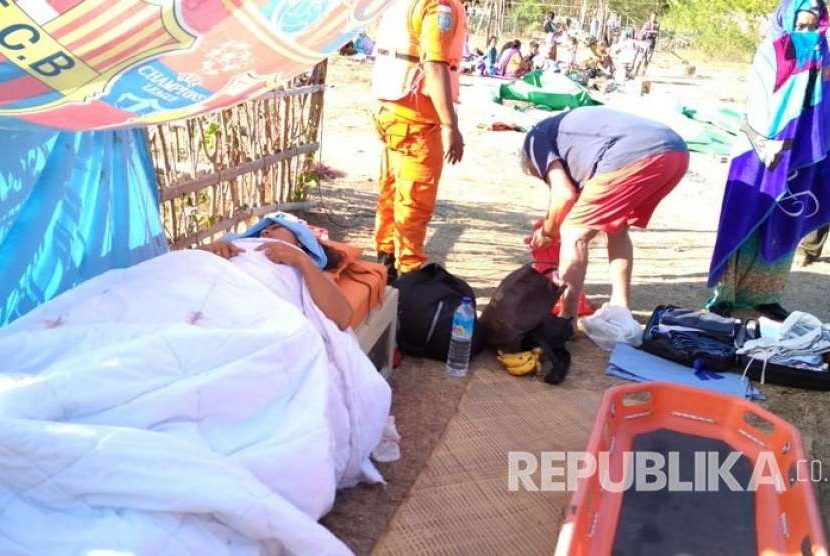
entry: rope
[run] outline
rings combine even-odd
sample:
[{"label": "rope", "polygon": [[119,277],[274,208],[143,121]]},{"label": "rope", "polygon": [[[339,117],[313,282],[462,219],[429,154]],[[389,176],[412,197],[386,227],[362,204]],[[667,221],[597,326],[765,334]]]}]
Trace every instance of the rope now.
[{"label": "rope", "polygon": [[[357,228],[362,224],[358,222],[351,224],[339,222],[333,217],[334,211],[327,206],[322,188],[322,180],[317,180],[317,195],[319,198],[319,206],[326,220],[335,227],[340,229],[351,230]],[[318,148],[320,163],[323,159],[325,141],[324,140],[325,126],[323,123],[325,119],[326,104],[324,101],[320,115],[321,122],[320,131],[319,150]]]},{"label": "rope", "polygon": [[[746,355],[748,356],[749,361],[744,371],[742,376],[746,377],[749,369],[756,360],[760,360],[762,364],[760,383],[765,385],[765,379],[767,367],[771,358],[784,355],[784,350],[778,346],[769,346],[765,348],[747,351]],[[762,356],[760,357],[753,357],[757,354]]]}]

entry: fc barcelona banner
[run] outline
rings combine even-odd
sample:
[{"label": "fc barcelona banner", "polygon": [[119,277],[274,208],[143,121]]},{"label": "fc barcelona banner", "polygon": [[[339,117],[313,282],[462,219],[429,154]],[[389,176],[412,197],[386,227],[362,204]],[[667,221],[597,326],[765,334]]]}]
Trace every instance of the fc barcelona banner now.
[{"label": "fc barcelona banner", "polygon": [[263,94],[307,69],[337,50],[386,7],[387,0],[0,0],[0,128],[22,128],[32,124],[68,130],[100,129],[158,123],[224,108]]}]

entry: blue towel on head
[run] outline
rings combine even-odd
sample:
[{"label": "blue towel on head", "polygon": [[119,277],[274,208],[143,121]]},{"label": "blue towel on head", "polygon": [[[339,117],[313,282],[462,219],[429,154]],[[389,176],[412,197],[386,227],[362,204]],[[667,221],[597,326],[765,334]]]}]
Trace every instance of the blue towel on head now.
[{"label": "blue towel on head", "polygon": [[255,238],[260,237],[261,232],[272,225],[278,225],[290,231],[294,234],[301,246],[309,255],[315,263],[322,271],[327,265],[327,257],[320,242],[309,228],[301,221],[291,214],[280,212],[276,212],[267,215],[259,222],[241,234],[227,234],[223,240],[230,241],[246,238]]},{"label": "blue towel on head", "polygon": [[751,400],[760,400],[765,399],[759,390],[750,384],[747,378],[735,373],[723,373],[689,368],[637,349],[627,344],[617,343],[613,351],[606,374],[619,378],[636,382],[666,382],[695,387]]}]

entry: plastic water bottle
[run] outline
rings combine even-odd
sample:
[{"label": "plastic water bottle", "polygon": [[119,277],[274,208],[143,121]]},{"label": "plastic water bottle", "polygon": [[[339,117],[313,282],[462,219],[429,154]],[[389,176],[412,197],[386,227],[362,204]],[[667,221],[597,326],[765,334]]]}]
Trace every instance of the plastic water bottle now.
[{"label": "plastic water bottle", "polygon": [[475,320],[475,311],[472,304],[472,298],[464,297],[461,304],[454,313],[451,334],[451,338],[447,360],[447,374],[454,377],[462,377],[467,374],[470,360],[471,344]]}]

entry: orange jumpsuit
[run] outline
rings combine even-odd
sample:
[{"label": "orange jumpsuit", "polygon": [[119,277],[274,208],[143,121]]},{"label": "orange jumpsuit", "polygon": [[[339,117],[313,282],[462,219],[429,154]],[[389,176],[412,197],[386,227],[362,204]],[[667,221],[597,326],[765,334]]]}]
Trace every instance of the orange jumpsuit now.
[{"label": "orange jumpsuit", "polygon": [[466,27],[464,8],[459,0],[402,0],[398,0],[398,8],[392,7],[382,20],[376,48],[377,57],[373,87],[381,104],[375,119],[378,133],[384,147],[382,156],[376,222],[376,246],[379,254],[394,254],[397,269],[401,274],[417,270],[425,263],[424,245],[428,223],[432,216],[443,166],[443,154],[440,120],[431,100],[423,91],[423,76],[419,65],[424,62],[445,62],[449,66],[455,102],[458,95],[458,65],[462,56]]}]

